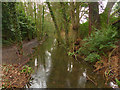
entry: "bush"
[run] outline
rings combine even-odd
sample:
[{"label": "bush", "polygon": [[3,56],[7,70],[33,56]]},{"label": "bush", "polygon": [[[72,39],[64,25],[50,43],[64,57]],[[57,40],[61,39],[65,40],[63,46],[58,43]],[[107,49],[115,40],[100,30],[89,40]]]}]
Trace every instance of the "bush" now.
[{"label": "bush", "polygon": [[35,37],[35,22],[32,18],[31,16],[27,16],[24,10],[23,11],[17,3],[10,2],[8,3],[9,2],[4,2],[2,5],[3,10],[2,11],[2,41],[4,42],[1,42],[5,45],[9,45],[15,42],[15,41],[19,41],[27,39],[28,40],[33,39],[31,38]]},{"label": "bush", "polygon": [[84,39],[82,40],[86,43],[83,43],[81,48],[79,49],[79,53],[82,55],[86,56],[85,60],[87,61],[91,61],[92,62],[98,59],[100,59],[101,54],[102,55],[106,55],[106,51],[107,52],[116,47],[115,44],[116,40],[117,42],[116,36],[117,38],[117,32],[115,28],[107,27],[109,28],[104,28],[100,30],[95,31],[97,32],[92,33],[90,37]]},{"label": "bush", "polygon": [[19,23],[22,36],[23,40],[27,39],[30,40],[34,37],[35,37],[35,21],[34,23],[31,16],[26,16],[24,12],[22,12],[20,13],[18,19],[19,17]]},{"label": "bush", "polygon": [[89,33],[88,29],[89,30],[88,28],[89,24],[90,23],[86,22],[82,24],[80,24],[79,34],[80,33],[79,35],[81,38],[82,39],[86,37],[87,35],[88,37],[88,31]]},{"label": "bush", "polygon": [[85,58],[85,61],[95,62],[93,61],[98,60],[101,58],[99,54],[95,53],[91,53]]}]

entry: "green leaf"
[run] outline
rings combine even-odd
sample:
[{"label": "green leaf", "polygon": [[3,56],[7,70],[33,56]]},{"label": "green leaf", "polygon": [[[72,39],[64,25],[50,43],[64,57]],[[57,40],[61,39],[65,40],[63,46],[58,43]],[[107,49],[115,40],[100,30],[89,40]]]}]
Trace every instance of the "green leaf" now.
[{"label": "green leaf", "polygon": [[116,77],[115,80],[119,87],[120,87],[120,82]]}]

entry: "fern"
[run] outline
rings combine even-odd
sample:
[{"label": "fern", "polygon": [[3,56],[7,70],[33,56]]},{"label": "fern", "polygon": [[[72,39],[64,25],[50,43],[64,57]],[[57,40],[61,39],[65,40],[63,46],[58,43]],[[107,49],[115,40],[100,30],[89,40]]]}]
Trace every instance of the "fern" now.
[{"label": "fern", "polygon": [[90,37],[84,39],[82,40],[86,43],[82,44],[82,47],[76,52],[80,52],[78,53],[87,57],[85,59],[86,61],[90,61],[92,62],[98,60],[99,60],[101,55],[106,55],[105,53],[113,48],[117,47],[116,46],[115,43],[117,40],[116,38],[118,33],[117,32],[115,28],[107,27],[108,28],[104,28],[100,30],[97,30],[93,33],[92,33]]}]

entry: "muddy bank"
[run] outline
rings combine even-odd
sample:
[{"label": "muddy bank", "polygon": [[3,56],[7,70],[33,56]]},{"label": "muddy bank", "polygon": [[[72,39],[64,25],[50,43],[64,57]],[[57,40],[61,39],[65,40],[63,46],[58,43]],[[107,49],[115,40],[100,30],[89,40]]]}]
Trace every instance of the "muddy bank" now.
[{"label": "muddy bank", "polygon": [[7,47],[3,47],[2,50],[2,64],[20,64],[24,62],[24,61],[28,59],[28,55],[32,53],[34,50],[33,48],[37,46],[39,43],[37,40],[38,39],[34,39],[28,42],[24,42],[23,46],[23,50],[24,54],[22,56],[18,55],[17,47],[15,45],[13,46]]},{"label": "muddy bank", "polygon": [[[115,42],[116,47],[110,50],[105,52],[106,53],[106,57],[105,55],[101,55],[101,58],[93,63],[94,69],[94,71],[92,72],[97,73],[103,75],[103,76],[105,79],[105,84],[108,85],[112,82],[114,84],[118,84],[117,86],[117,88],[120,83],[120,41],[116,43]],[[77,39],[74,44],[75,46],[70,50],[71,51],[67,54],[73,56],[77,61],[78,59],[76,58],[80,58],[85,59],[86,56],[83,54],[83,55],[81,54],[80,56],[80,52],[78,53],[79,50],[81,46],[81,42],[82,43],[84,42],[79,39]],[[113,85],[109,85],[113,88],[115,87]]]}]

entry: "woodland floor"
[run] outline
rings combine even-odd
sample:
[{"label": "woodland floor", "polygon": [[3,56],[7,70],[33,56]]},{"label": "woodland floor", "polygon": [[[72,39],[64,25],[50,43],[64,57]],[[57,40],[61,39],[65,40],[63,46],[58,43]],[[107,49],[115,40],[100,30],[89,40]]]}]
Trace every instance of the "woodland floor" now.
[{"label": "woodland floor", "polygon": [[[34,39],[30,41],[24,41],[23,44],[23,55],[19,55],[18,53],[19,53],[17,49],[16,45],[9,46],[5,47],[2,47],[2,64],[4,65],[0,66],[1,71],[2,69],[2,75],[0,71],[0,76],[2,76],[2,83],[0,83],[0,88],[2,85],[2,88],[22,88],[27,84],[29,87],[28,83],[29,85],[29,80],[31,79],[31,75],[32,71],[31,70],[33,69],[30,69],[29,71],[29,66],[27,66],[28,68],[25,68],[24,65],[30,60],[30,56],[28,55],[30,55],[34,52],[34,48],[41,44],[42,44],[42,43],[45,39],[45,38],[39,42],[37,39]],[[22,70],[25,70],[23,73]]]},{"label": "woodland floor", "polygon": [[12,64],[6,64],[8,65],[3,65],[2,68],[3,75],[2,76],[2,85],[0,85],[0,88],[24,88],[22,87],[26,86],[26,83],[28,85],[30,78],[31,80],[31,75],[32,71],[31,70],[28,74],[28,71],[29,69],[23,66],[21,68],[18,64],[14,64],[10,65]]},{"label": "woodland floor", "polygon": [[[38,39],[33,39],[33,40],[25,42],[22,43],[24,43],[23,45],[23,49],[24,55],[21,56],[16,53],[18,52],[16,46],[14,45],[10,47],[3,47],[2,50],[2,62],[3,64],[7,64],[8,65],[3,67],[8,67],[8,68],[12,67],[16,69],[11,70],[13,69],[9,69],[9,72],[13,72],[14,73],[9,74],[7,70],[7,72],[3,70],[3,74],[7,76],[6,78],[8,78],[8,76],[10,80],[12,76],[10,75],[12,74],[14,78],[15,75],[16,77],[19,76],[19,77],[15,79],[25,78],[29,77],[25,75],[27,74],[20,73],[20,71],[22,68],[21,64],[26,61],[30,59],[29,58],[28,55],[32,54],[33,50],[34,52],[34,47],[35,47],[40,44],[37,40]],[[112,54],[111,57],[111,62],[108,62],[108,58],[104,57],[101,57],[104,59],[100,61],[104,62],[102,63],[104,64],[100,64],[99,62],[96,62],[95,66],[96,68],[94,72],[101,72],[106,78],[106,84],[109,80],[113,80],[113,82],[116,76],[119,80],[120,78],[120,44],[119,46],[120,42],[120,40],[117,45],[118,47],[114,52],[113,56]],[[21,82],[21,86],[21,87],[25,84]],[[79,48],[80,46],[78,45],[77,47]],[[28,82],[27,80],[29,79],[26,79],[26,82]],[[11,63],[12,65],[12,66],[10,65]],[[8,87],[10,87],[9,84]],[[20,68],[17,67],[19,66]],[[20,83],[16,83],[19,84],[20,84]]]},{"label": "woodland floor", "polygon": [[30,58],[29,55],[33,53],[31,52],[34,52],[34,47],[35,47],[40,43],[36,40],[38,39],[34,39],[30,41],[24,41],[23,44],[23,50],[24,54],[23,55],[19,55],[17,49],[15,45],[11,46],[3,47],[2,50],[2,64],[4,64],[0,67],[2,70],[2,88],[15,88],[13,87],[19,88],[23,88],[29,81],[31,77],[31,76],[30,72],[29,75],[26,69],[26,72],[20,72],[22,71],[24,66],[26,62],[28,62]]},{"label": "woodland floor", "polygon": [[[103,75],[106,79],[105,85],[106,84],[111,81],[115,82],[116,77],[119,81],[120,79],[120,39],[118,43],[115,44],[118,46],[114,49],[108,52],[107,52],[109,56],[109,57],[102,56],[102,59],[101,60],[96,62],[94,66],[96,68],[94,69],[96,70],[92,71]],[[76,46],[70,51],[77,51],[81,46],[79,43],[81,40],[82,39],[79,39],[75,42]],[[79,55],[77,56],[84,59],[84,56],[79,56]],[[73,57],[75,57],[74,55]]]},{"label": "woodland floor", "polygon": [[39,44],[37,40],[38,39],[34,39],[30,41],[24,41],[23,44],[23,50],[24,54],[21,56],[19,55],[17,49],[15,45],[11,46],[5,47],[2,48],[2,64],[20,64],[24,62],[24,61],[28,59],[28,55],[32,53],[34,50],[33,48],[37,46]]}]

